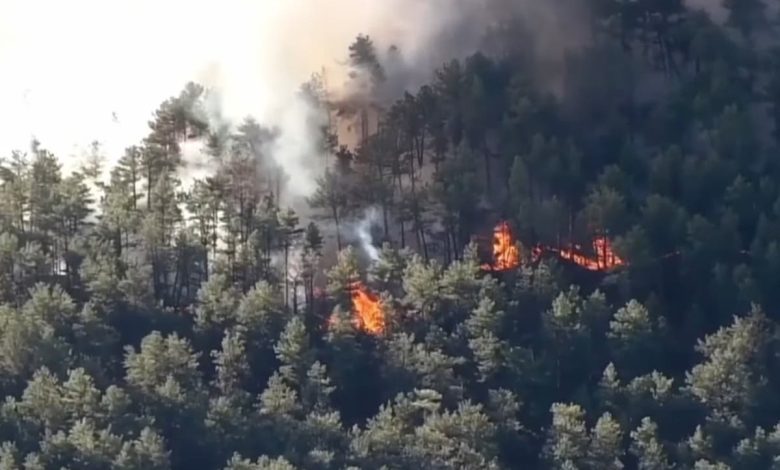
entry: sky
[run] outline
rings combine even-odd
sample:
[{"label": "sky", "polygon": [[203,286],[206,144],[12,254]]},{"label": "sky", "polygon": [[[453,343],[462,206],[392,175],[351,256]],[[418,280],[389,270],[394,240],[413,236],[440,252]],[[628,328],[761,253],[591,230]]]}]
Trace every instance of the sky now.
[{"label": "sky", "polygon": [[186,25],[197,26],[204,21],[205,12],[195,10],[184,18],[175,11],[184,6],[170,3],[154,7],[153,3],[142,0],[137,2],[82,0],[64,2],[35,0],[0,0],[0,68],[4,75],[0,89],[0,156],[14,149],[26,149],[31,138],[35,137],[66,162],[94,140],[104,142],[107,151],[116,151],[141,139],[151,113],[162,100],[175,93],[207,63],[208,59],[187,40],[174,46],[176,37],[186,30]]},{"label": "sky", "polygon": [[[99,141],[110,161],[117,159],[127,146],[139,143],[147,133],[147,124],[158,105],[167,98],[178,94],[188,80],[221,90],[223,114],[234,120],[251,114],[261,121],[291,121],[295,116],[285,116],[292,95],[307,78],[324,67],[337,70],[347,55],[347,47],[357,34],[376,27],[403,36],[405,21],[394,26],[385,19],[401,1],[319,0],[0,0],[0,157],[9,155],[12,149],[27,150],[33,136],[62,160],[67,168],[84,154],[93,140]],[[329,82],[342,78],[328,74]]]}]

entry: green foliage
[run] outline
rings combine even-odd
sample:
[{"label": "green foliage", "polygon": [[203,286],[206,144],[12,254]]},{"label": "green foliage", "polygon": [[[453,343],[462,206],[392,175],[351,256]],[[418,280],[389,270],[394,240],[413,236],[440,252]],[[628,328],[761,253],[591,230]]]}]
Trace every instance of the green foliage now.
[{"label": "green foliage", "polygon": [[702,363],[696,365],[686,376],[686,381],[690,391],[697,399],[719,417],[744,417],[750,414],[756,395],[766,383],[762,373],[763,365],[760,360],[763,350],[766,346],[769,332],[766,317],[758,308],[754,308],[748,317],[735,317],[734,322],[731,326],[722,328],[698,343],[696,350],[706,358]]},{"label": "green foliage", "polygon": [[344,250],[339,252],[337,263],[328,271],[327,276],[328,280],[326,289],[328,294],[337,301],[335,302],[344,308],[349,308],[351,301],[351,290],[356,282],[360,280],[359,273],[358,260],[355,252],[350,246]]},{"label": "green foliage", "polygon": [[236,322],[235,315],[238,304],[238,296],[236,290],[230,286],[227,277],[221,274],[216,274],[201,286],[198,292],[198,307],[196,311],[195,323],[197,327],[205,331],[211,331],[218,330],[234,326]]},{"label": "green foliage", "polygon": [[545,457],[554,468],[579,468],[584,466],[586,462],[589,438],[584,419],[584,412],[579,405],[556,403],[551,407],[552,423],[549,429],[547,441],[545,447]]},{"label": "green foliage", "polygon": [[588,463],[592,468],[618,470],[624,467],[621,458],[624,452],[622,447],[623,433],[620,424],[607,412],[598,419],[591,433],[591,440],[589,446],[589,452]]},{"label": "green foliage", "polygon": [[227,330],[222,340],[220,351],[212,351],[212,356],[214,360],[216,372],[216,386],[224,396],[230,397],[243,389],[250,373],[249,366],[247,361],[245,341],[243,331],[235,331]]},{"label": "green foliage", "polygon": [[[778,314],[780,307],[780,162],[780,55],[768,1],[727,0],[703,13],[682,0],[632,2],[604,0],[563,8],[548,1],[504,11],[487,34],[481,51],[430,70],[411,70],[407,52],[362,34],[345,51],[350,99],[334,99],[323,76],[314,76],[299,94],[311,108],[304,165],[317,179],[304,207],[297,181],[275,159],[289,136],[249,118],[237,124],[214,119],[210,92],[193,83],[154,111],[144,139],[121,155],[107,155],[97,142],[75,173],[37,142],[0,160],[0,469],[405,469],[671,469],[780,468]],[[364,330],[352,297],[358,287],[379,300],[387,328],[378,333]],[[519,265],[498,272],[492,229],[506,221],[519,252]],[[372,242],[384,244],[377,259],[367,260],[356,246],[354,226],[368,210],[379,216]],[[205,142],[210,175],[192,182],[188,146]],[[401,89],[427,74],[433,79],[418,89]],[[119,157],[103,181],[101,163]],[[551,29],[562,32],[563,42],[545,37]],[[481,20],[460,25],[467,36]]]},{"label": "green foliage", "polygon": [[39,317],[31,315],[25,315],[7,306],[0,306],[0,369],[3,375],[3,381],[10,385],[26,380],[39,368],[45,366],[49,367],[53,370],[61,370],[68,365],[69,357],[66,345],[61,339],[56,336],[54,327]]},{"label": "green foliage", "polygon": [[302,320],[298,317],[293,317],[288,323],[281,335],[277,344],[274,348],[277,357],[281,364],[280,371],[281,375],[291,384],[300,385],[308,370],[312,359],[312,352],[310,349],[308,333]]},{"label": "green foliage", "polygon": [[613,319],[609,324],[608,338],[614,351],[613,354],[621,370],[626,370],[633,374],[642,371],[642,365],[647,363],[648,358],[658,354],[662,347],[663,335],[662,325],[658,325],[654,322],[646,308],[633,299],[624,307],[618,310]]},{"label": "green foliage", "polygon": [[201,385],[201,375],[198,369],[198,358],[199,354],[193,351],[188,340],[174,334],[164,337],[158,332],[152,332],[142,340],[139,352],[129,346],[125,356],[126,379],[129,384],[145,393],[158,393],[172,381],[188,390],[197,390]]},{"label": "green foliage", "polygon": [[230,460],[223,470],[295,470],[295,467],[282,457],[272,459],[266,456],[263,456],[254,461],[247,459],[243,459],[238,455],[234,455]]},{"label": "green foliage", "polygon": [[638,468],[642,470],[663,470],[671,467],[662,444],[658,439],[658,426],[648,417],[642,419],[640,426],[635,430],[631,432],[632,443],[630,449],[631,453],[637,458]]},{"label": "green foliage", "polygon": [[127,470],[138,470],[142,469],[157,470],[166,470],[171,468],[170,457],[169,452],[165,450],[165,444],[161,436],[148,428],[144,428],[140,433],[137,439],[123,443],[121,450],[117,456],[114,464],[118,469]]}]

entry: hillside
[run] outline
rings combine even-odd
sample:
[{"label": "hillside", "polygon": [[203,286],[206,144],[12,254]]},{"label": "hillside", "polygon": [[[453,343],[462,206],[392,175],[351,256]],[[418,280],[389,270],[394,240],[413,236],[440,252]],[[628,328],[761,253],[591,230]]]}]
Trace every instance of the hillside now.
[{"label": "hillside", "polygon": [[347,80],[335,86],[318,73],[296,95],[300,134],[249,117],[236,123],[221,119],[212,107],[215,90],[193,83],[158,106],[144,139],[119,156],[94,155],[71,172],[40,141],[0,159],[0,394],[0,469],[172,469],[672,469],[780,469],[780,288],[780,47],[776,4],[759,0],[724,1],[721,9],[707,2],[580,0],[549,11],[579,21],[574,41],[551,44],[524,15],[508,15],[486,33],[477,53],[455,48],[446,62],[412,70],[398,47],[360,34],[343,54]]}]

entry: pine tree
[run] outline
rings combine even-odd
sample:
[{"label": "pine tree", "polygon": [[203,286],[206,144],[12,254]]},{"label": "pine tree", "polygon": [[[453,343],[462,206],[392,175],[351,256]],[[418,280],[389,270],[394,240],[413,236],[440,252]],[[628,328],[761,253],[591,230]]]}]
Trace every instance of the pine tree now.
[{"label": "pine tree", "polygon": [[237,312],[239,301],[238,293],[224,274],[219,273],[210,277],[208,281],[204,282],[198,291],[198,305],[195,311],[195,323],[197,328],[205,333],[212,335],[227,328],[234,327],[238,323]]},{"label": "pine tree", "polygon": [[211,353],[216,369],[216,385],[220,392],[224,396],[230,396],[241,393],[244,388],[244,383],[250,374],[249,365],[247,361],[244,334],[240,328],[236,330],[227,330],[222,340],[221,349]]},{"label": "pine tree", "polygon": [[588,453],[588,462],[591,468],[596,469],[605,469],[618,470],[624,467],[621,458],[623,454],[622,445],[623,434],[620,425],[612,416],[609,412],[605,412],[597,421],[591,432],[591,438]]},{"label": "pine tree", "polygon": [[368,279],[371,284],[377,287],[378,291],[385,291],[390,293],[395,296],[400,296],[403,291],[404,272],[408,263],[408,259],[411,255],[410,251],[393,249],[390,244],[384,244],[382,248],[379,252],[379,259],[372,263],[368,271]]},{"label": "pine tree", "polygon": [[281,416],[292,416],[299,411],[298,394],[286,384],[284,379],[280,374],[276,373],[269,379],[267,386],[260,396],[260,403],[259,410],[262,415]]},{"label": "pine tree", "polygon": [[0,374],[5,384],[18,384],[27,380],[35,371],[44,366],[57,371],[63,371],[70,362],[69,352],[66,344],[55,335],[55,328],[38,317],[20,314],[7,306],[0,306],[0,367]]},{"label": "pine tree", "polygon": [[498,337],[502,329],[502,323],[504,312],[498,310],[493,300],[486,296],[480,300],[478,306],[464,323],[469,337],[468,344],[474,356],[479,373],[481,381],[486,381],[501,369],[502,365],[505,361],[508,345]]},{"label": "pine tree", "polygon": [[254,462],[248,459],[244,459],[236,454],[230,460],[224,470],[294,470],[297,468],[281,457],[274,459],[264,456],[260,457]]},{"label": "pine tree", "polygon": [[645,417],[638,428],[631,432],[632,445],[630,449],[632,454],[637,458],[639,470],[662,470],[671,468],[665,451],[661,443],[659,442],[657,433],[658,427],[650,418]]},{"label": "pine tree", "polygon": [[311,307],[314,300],[314,280],[316,275],[316,271],[322,254],[323,242],[323,238],[317,225],[311,222],[307,226],[304,235],[304,239],[303,250],[301,254],[302,274],[306,295],[306,300],[307,306]]},{"label": "pine tree", "polygon": [[10,442],[3,442],[0,448],[0,470],[17,470],[19,467],[19,454],[18,450],[14,444]]},{"label": "pine tree", "polygon": [[281,335],[274,349],[277,357],[282,365],[279,370],[282,377],[290,384],[294,386],[298,386],[304,383],[306,374],[311,366],[313,353],[310,347],[309,341],[309,337],[303,322],[299,317],[293,317],[288,323]]},{"label": "pine tree", "polygon": [[632,299],[626,306],[618,310],[613,319],[609,324],[608,338],[613,351],[612,355],[618,362],[622,370],[626,370],[631,375],[644,372],[645,364],[652,364],[652,359],[657,356],[661,341],[660,329],[653,320],[645,306]]},{"label": "pine tree", "polygon": [[697,351],[703,355],[705,360],[694,367],[686,376],[686,382],[689,390],[697,400],[709,408],[719,417],[728,417],[732,416],[743,417],[750,415],[754,398],[764,385],[764,381],[761,377],[762,365],[758,360],[767,344],[767,329],[766,318],[762,311],[755,307],[748,317],[735,317],[733,324],[728,327],[723,327],[697,344]]},{"label": "pine tree", "polygon": [[198,368],[199,353],[194,352],[188,340],[173,334],[164,337],[161,333],[154,331],[142,339],[139,352],[131,347],[127,347],[124,362],[126,370],[126,380],[131,386],[136,387],[142,392],[153,395],[159,393],[161,387],[165,386],[167,381],[171,379],[186,391],[196,391],[201,385],[201,374]]},{"label": "pine tree", "polygon": [[21,399],[16,406],[22,418],[31,422],[38,426],[41,430],[46,429],[56,432],[64,428],[67,418],[66,411],[63,406],[59,380],[47,368],[43,367],[35,372],[24,391]]},{"label": "pine tree", "polygon": [[265,281],[261,281],[245,294],[241,300],[235,313],[239,324],[246,329],[248,341],[258,348],[260,352],[270,351],[289,320],[288,313],[284,308],[282,295],[279,288],[272,285]]},{"label": "pine tree", "polygon": [[94,422],[100,417],[100,404],[101,394],[94,384],[94,380],[84,369],[80,368],[69,371],[68,378],[62,385],[62,405],[63,409],[67,414],[72,425],[79,420],[87,419]]},{"label": "pine tree", "polygon": [[31,163],[29,181],[29,228],[31,232],[41,234],[46,251],[56,252],[52,242],[51,237],[56,226],[57,215],[56,211],[60,203],[61,195],[58,190],[62,181],[61,166],[54,155],[40,146],[39,142],[33,142],[32,151],[34,158]]},{"label": "pine tree", "polygon": [[284,260],[284,295],[285,305],[289,307],[289,299],[290,290],[289,285],[291,269],[290,268],[290,251],[295,245],[302,232],[301,228],[298,228],[299,218],[291,208],[280,215],[279,226],[279,233],[278,238],[283,252]]},{"label": "pine tree", "polygon": [[330,396],[335,389],[328,376],[326,367],[318,361],[313,363],[307,373],[305,382],[302,387],[301,397],[306,409],[311,411],[324,412],[331,409],[330,400]]},{"label": "pine tree", "polygon": [[149,428],[144,428],[137,439],[131,442],[127,442],[123,444],[120,452],[116,459],[114,464],[118,469],[125,470],[168,470],[171,468],[170,457],[170,452],[166,450],[163,438]]},{"label": "pine tree", "polygon": [[329,296],[335,300],[337,304],[346,310],[351,308],[351,292],[359,278],[358,260],[354,251],[351,246],[339,252],[337,263],[327,272],[327,277],[328,281],[326,289]]},{"label": "pine tree", "polygon": [[583,468],[586,462],[589,438],[587,429],[584,421],[585,415],[583,410],[578,405],[555,403],[550,410],[552,414],[552,424],[549,430],[544,452],[547,460],[557,468]]},{"label": "pine tree", "polygon": [[349,186],[345,177],[333,170],[328,170],[325,174],[317,180],[317,189],[310,199],[309,204],[312,208],[327,211],[328,215],[334,222],[336,229],[336,233],[337,249],[342,250],[342,236],[341,229],[343,221],[349,213],[350,209],[349,204]]}]

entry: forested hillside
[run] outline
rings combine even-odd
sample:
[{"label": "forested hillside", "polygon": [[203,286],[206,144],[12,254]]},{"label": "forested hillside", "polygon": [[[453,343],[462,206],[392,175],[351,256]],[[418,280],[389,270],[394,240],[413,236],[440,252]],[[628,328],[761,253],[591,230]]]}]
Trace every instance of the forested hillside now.
[{"label": "forested hillside", "polygon": [[[490,33],[483,51],[436,66],[429,82],[391,97],[395,49],[361,34],[344,54],[357,92],[332,100],[321,76],[302,86],[301,95],[313,109],[361,127],[356,145],[346,146],[334,121],[322,127],[310,166],[322,169],[315,191],[303,202],[289,196],[296,179],[271,155],[276,132],[250,118],[237,125],[216,125],[203,104],[210,90],[191,83],[155,111],[146,137],[109,168],[101,168],[100,149],[72,173],[40,142],[0,159],[0,392],[0,469],[43,469],[520,469],[780,469],[780,157],[780,46],[774,6],[758,0],[725,0],[722,19],[676,1],[589,0],[583,22],[591,39],[566,53],[555,66],[540,64],[541,46],[512,18]],[[210,176],[192,180],[186,162],[194,141],[209,155]]]}]

